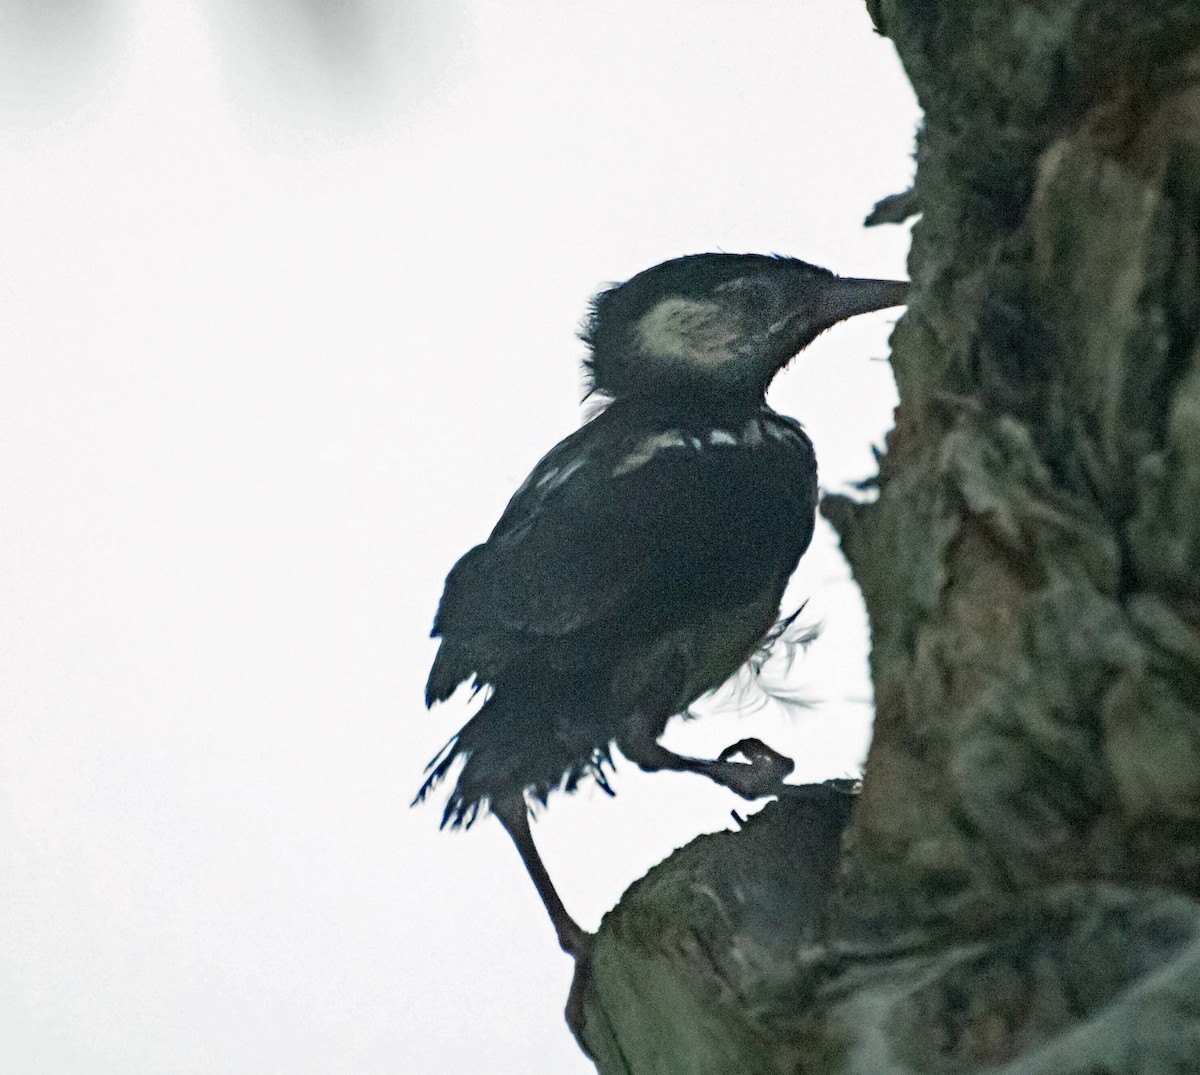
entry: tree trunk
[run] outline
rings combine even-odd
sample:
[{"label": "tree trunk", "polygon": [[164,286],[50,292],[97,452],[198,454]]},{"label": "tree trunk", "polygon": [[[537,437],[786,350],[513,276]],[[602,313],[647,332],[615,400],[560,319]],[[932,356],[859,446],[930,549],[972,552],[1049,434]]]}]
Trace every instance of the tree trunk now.
[{"label": "tree trunk", "polygon": [[602,926],[582,1000],[581,1040],[605,1075],[767,1075],[804,1072],[1158,1073],[1200,1071],[1200,31],[1198,0],[874,0],[871,15],[894,41],[926,113],[919,143],[911,303],[892,340],[901,401],[881,464],[879,498],[869,505],[829,496],[821,508],[837,529],[871,616],[877,716],[863,787],[847,827],[836,796],[785,800],[735,834],[701,838],[634,887]]}]

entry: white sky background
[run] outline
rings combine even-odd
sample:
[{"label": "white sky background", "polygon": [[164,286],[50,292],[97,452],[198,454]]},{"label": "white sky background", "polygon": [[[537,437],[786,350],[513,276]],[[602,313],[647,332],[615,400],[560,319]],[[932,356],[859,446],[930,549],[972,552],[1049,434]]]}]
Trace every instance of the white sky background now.
[{"label": "white sky background", "polygon": [[[560,1019],[571,971],[513,849],[491,819],[464,835],[438,832],[439,804],[408,810],[424,764],[467,716],[462,696],[429,715],[421,707],[431,619],[447,569],[488,530],[531,465],[580,421],[577,325],[595,288],[678,254],[715,249],[788,253],[853,276],[903,276],[907,229],[860,227],[873,202],[908,185],[916,110],[893,53],[855,0],[590,0],[586,3],[460,0],[342,5],[366,37],[326,27],[310,37],[281,0],[249,19],[234,1],[63,5],[63,24],[0,2],[0,357],[0,708],[0,1071],[62,1075],[197,1073],[582,1073],[591,1071]],[[865,621],[831,534],[823,523],[791,591],[827,629],[788,680],[821,705],[811,710],[716,715],[669,732],[672,745],[710,754],[751,733],[797,758],[797,780],[853,773],[865,754],[869,720]],[[535,831],[567,904],[588,927],[656,860],[746,804],[698,777],[642,774],[622,764],[613,801],[593,788],[556,798]],[[895,313],[861,318],[824,335],[777,383],[771,402],[809,428],[828,490],[869,474],[894,401],[885,340]]]}]

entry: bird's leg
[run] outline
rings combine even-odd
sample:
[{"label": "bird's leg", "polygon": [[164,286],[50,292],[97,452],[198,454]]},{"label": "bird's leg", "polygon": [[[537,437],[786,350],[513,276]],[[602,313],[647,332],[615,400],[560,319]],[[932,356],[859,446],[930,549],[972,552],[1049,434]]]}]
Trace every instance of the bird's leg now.
[{"label": "bird's leg", "polygon": [[575,970],[564,1014],[567,1023],[586,1052],[582,1037],[584,1021],[584,998],[590,978],[590,959],[592,935],[583,930],[568,913],[551,880],[534,842],[529,822],[527,807],[522,797],[497,800],[491,804],[491,810],[511,837],[553,923],[561,948],[575,959]]},{"label": "bird's leg", "polygon": [[522,797],[499,799],[491,804],[491,810],[511,837],[550,917],[563,950],[578,959],[587,951],[591,937],[569,915],[551,880],[534,842],[529,824],[527,807]]}]

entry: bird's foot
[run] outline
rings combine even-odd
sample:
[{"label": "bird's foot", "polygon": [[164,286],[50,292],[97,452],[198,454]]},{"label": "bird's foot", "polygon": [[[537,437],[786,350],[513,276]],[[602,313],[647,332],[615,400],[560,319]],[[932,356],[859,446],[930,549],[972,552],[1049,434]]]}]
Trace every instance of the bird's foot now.
[{"label": "bird's foot", "polygon": [[[756,738],[748,738],[735,743],[723,750],[716,761],[710,763],[706,773],[712,779],[747,799],[754,799],[780,793],[785,779],[795,768],[794,762]],[[747,761],[732,760],[739,755]]]},{"label": "bird's foot", "polygon": [[[755,738],[744,739],[726,748],[715,761],[674,754],[653,740],[630,738],[620,741],[622,752],[645,771],[665,771],[690,772],[702,775],[750,800],[783,793],[785,779],[794,769],[794,762]],[[747,760],[741,761],[732,760],[739,755]]]}]

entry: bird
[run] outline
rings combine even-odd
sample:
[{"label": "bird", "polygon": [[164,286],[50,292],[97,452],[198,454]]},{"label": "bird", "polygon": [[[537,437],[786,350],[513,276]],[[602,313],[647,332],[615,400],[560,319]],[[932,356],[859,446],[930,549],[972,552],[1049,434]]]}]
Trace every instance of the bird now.
[{"label": "bird", "polygon": [[426,686],[426,706],[445,701],[464,682],[487,693],[485,703],[430,763],[415,805],[458,766],[442,819],[443,826],[467,827],[486,809],[507,829],[554,925],[561,948],[581,961],[591,938],[569,915],[534,845],[528,813],[557,789],[571,792],[589,775],[608,792],[613,746],[641,769],[698,772],[750,799],[771,793],[793,765],[757,740],[743,740],[712,761],[675,754],[657,742],[669,720],[734,674],[761,646],[778,620],[784,589],[813,536],[818,493],[815,449],[798,421],[773,411],[764,398],[773,378],[820,333],[848,317],[904,304],[907,282],[843,277],[795,258],[758,254],[700,253],[667,260],[597,294],[582,328],[589,395],[599,402],[597,413],[545,455],[512,497],[488,539],[467,552],[449,572],[431,635],[441,639]]}]

